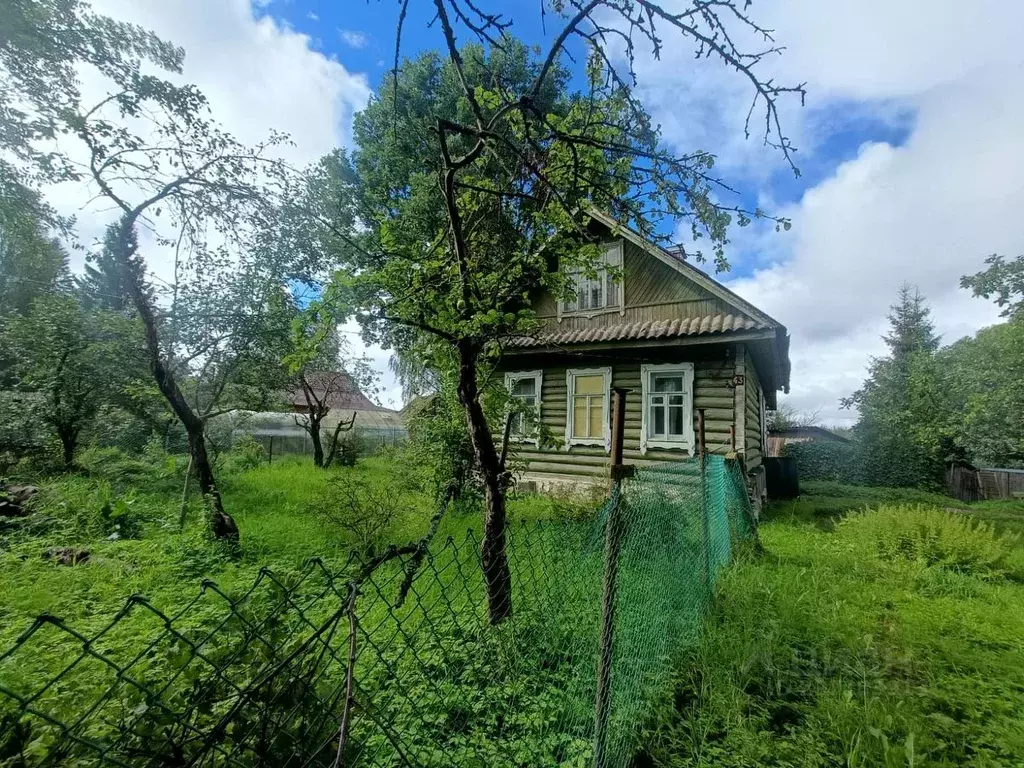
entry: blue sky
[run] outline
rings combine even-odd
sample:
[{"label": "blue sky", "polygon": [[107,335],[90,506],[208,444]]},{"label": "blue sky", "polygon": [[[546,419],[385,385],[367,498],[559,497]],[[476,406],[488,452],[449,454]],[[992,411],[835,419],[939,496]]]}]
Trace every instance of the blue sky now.
[{"label": "blue sky", "polygon": [[[764,168],[756,175],[734,172],[726,179],[741,195],[738,200],[752,209],[765,197],[779,206],[797,202],[805,192],[833,173],[838,165],[855,157],[860,147],[867,142],[884,142],[898,147],[907,138],[912,117],[910,110],[880,116],[865,110],[859,102],[848,101],[817,108],[815,118],[820,124],[824,137],[813,153],[797,153],[797,162],[801,174],[798,178],[776,153],[765,150],[762,162],[771,169],[767,179],[761,178]],[[398,2],[353,0],[341,3],[317,0],[291,0],[269,3],[264,12],[309,36],[324,53],[339,60],[348,70],[365,74],[370,87],[376,90],[394,62],[396,29],[399,7]],[[542,21],[538,0],[509,0],[500,4],[506,19],[514,22],[514,32],[520,38],[545,50],[559,30],[560,19],[552,14]],[[442,42],[436,24],[429,28],[431,3],[413,2],[410,6],[403,30],[401,57],[413,57],[425,50],[436,49]],[[758,261],[738,247],[735,254],[732,277],[749,275]],[[578,61],[583,61],[578,43],[571,48]],[[723,147],[703,147],[720,154]],[[567,65],[577,73],[580,68],[567,61]],[[461,41],[471,40],[464,29]]]},{"label": "blue sky", "polygon": [[[776,207],[797,203],[806,192],[833,174],[839,165],[854,158],[865,143],[881,142],[898,147],[907,139],[913,119],[913,109],[893,105],[879,113],[864,108],[864,104],[852,99],[810,108],[821,134],[813,152],[798,151],[796,159],[801,174],[798,178],[777,153],[767,149],[760,153],[761,164],[756,173],[747,173],[748,168],[731,168],[725,179],[740,195],[733,200],[751,209],[768,200]],[[354,0],[341,3],[317,0],[290,0],[268,3],[264,12],[310,37],[314,45],[352,71],[364,74],[370,87],[376,90],[394,62],[398,2]],[[500,4],[506,19],[514,22],[515,35],[545,50],[559,30],[560,19],[552,14],[542,21],[538,0],[509,0]],[[431,3],[412,2],[404,25],[401,58],[412,57],[443,44],[436,24],[429,28]],[[729,278],[749,277],[763,262],[756,253],[748,252],[746,238],[739,237],[730,250],[732,265]],[[728,148],[712,144],[700,148],[727,155]],[[463,29],[460,41],[469,41],[469,35]],[[569,67],[578,72],[580,68],[567,61]],[[679,146],[680,151],[688,151],[694,147]],[[582,47],[573,44],[574,55]],[[748,141],[758,144],[756,136]],[[663,225],[670,230],[671,221]]]},{"label": "blue sky", "polygon": [[[802,176],[796,180],[776,152],[764,147],[757,136],[743,140],[743,120],[750,103],[749,87],[719,65],[695,60],[685,45],[667,44],[661,60],[638,59],[639,93],[675,151],[710,150],[718,155],[717,171],[742,194],[741,201],[791,218],[793,230],[778,234],[765,225],[734,231],[728,254],[734,270],[718,278],[790,328],[793,369],[791,404],[831,422],[849,421],[854,415],[838,409],[838,399],[859,387],[871,355],[882,353],[887,310],[904,280],[917,285],[930,301],[939,331],[948,343],[999,319],[995,307],[960,290],[958,277],[980,270],[988,253],[1024,254],[1024,130],[1024,49],[1018,37],[1024,26],[1024,4],[1016,0],[973,0],[968,13],[957,0],[860,0],[843,3],[814,0],[755,0],[749,12],[763,26],[772,29],[785,54],[764,61],[764,74],[786,83],[806,82],[807,105],[784,104],[782,124],[796,146]],[[289,133],[294,143],[284,155],[302,165],[351,140],[352,115],[364,106],[392,60],[398,0],[91,0],[98,11],[142,25],[186,48],[184,75],[208,96],[215,118],[242,140],[254,144],[274,128]],[[538,0],[474,0],[515,20],[516,35],[543,43]],[[50,198],[60,211],[76,215],[82,234],[101,233],[110,213],[89,209],[89,191],[64,188]],[[440,46],[438,29],[426,29],[428,0],[412,0],[402,54]],[[400,406],[398,389],[387,371],[388,351],[367,347],[381,372],[385,402]],[[155,256],[149,265],[157,273],[168,267]],[[677,227],[677,240],[685,240],[685,227]],[[549,17],[548,40],[557,21]]]}]

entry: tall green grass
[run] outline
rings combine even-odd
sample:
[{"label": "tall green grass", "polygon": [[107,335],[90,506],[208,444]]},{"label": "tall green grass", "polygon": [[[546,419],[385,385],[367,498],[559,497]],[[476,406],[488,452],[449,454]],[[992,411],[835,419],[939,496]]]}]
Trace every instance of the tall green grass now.
[{"label": "tall green grass", "polygon": [[[682,652],[672,700],[649,724],[647,763],[672,767],[693,766],[1001,766],[1024,765],[1024,585],[1024,549],[1009,528],[988,523],[989,509],[977,515],[942,497],[939,505],[920,504],[916,494],[899,504],[884,503],[890,491],[866,491],[827,484],[775,511],[760,533],[768,555],[744,559],[724,575],[715,608],[697,645]],[[835,510],[834,500],[853,507],[837,511],[827,531],[819,525],[818,509]]]}]

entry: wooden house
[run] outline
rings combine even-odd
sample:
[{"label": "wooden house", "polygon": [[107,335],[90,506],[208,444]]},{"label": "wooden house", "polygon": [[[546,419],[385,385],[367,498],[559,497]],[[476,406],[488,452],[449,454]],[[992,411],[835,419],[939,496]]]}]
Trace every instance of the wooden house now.
[{"label": "wooden house", "polygon": [[776,392],[789,388],[788,336],[785,327],[674,253],[652,243],[597,212],[593,215],[605,239],[602,261],[619,269],[576,276],[576,300],[559,302],[550,294],[537,296],[532,305],[542,325],[537,333],[511,341],[499,365],[510,395],[523,403],[511,426],[522,470],[521,479],[544,489],[563,483],[601,482],[609,475],[611,389],[627,388],[624,442],[625,463],[641,466],[688,459],[696,453],[697,409],[704,411],[707,450],[742,459],[756,500],[764,494],[762,451],[765,444],[765,410],[776,407]]}]

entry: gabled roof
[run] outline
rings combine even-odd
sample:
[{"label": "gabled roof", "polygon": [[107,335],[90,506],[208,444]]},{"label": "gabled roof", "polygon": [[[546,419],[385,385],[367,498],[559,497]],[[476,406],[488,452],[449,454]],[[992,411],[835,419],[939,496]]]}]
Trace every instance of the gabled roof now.
[{"label": "gabled roof", "polygon": [[[358,386],[345,371],[319,371],[307,374],[305,378],[313,390],[318,400],[326,400],[325,404],[332,409],[371,411],[384,409],[371,401],[361,392]],[[301,386],[296,386],[284,394],[284,400],[294,406],[307,407],[307,401]]]},{"label": "gabled roof", "polygon": [[[771,368],[772,391],[777,388],[788,392],[790,375],[789,338],[785,326],[685,260],[681,255],[652,243],[635,230],[618,222],[612,216],[593,208],[587,213],[594,221],[608,229],[613,236],[620,237],[686,280],[720,303],[710,314],[657,320],[614,323],[606,322],[580,327],[578,323],[570,327],[563,327],[550,323],[535,334],[511,339],[508,351],[535,352],[575,345],[619,344],[632,342],[636,346],[653,345],[675,339],[678,343],[729,342],[750,342],[764,345],[767,363]],[[773,403],[774,395],[770,395],[769,404]]]}]

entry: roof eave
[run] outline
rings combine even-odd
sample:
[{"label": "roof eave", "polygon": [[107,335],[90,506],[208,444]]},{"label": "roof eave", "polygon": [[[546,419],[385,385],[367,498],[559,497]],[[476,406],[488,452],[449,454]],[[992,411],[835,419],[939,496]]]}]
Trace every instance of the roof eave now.
[{"label": "roof eave", "polygon": [[504,355],[549,354],[556,354],[564,352],[601,351],[612,349],[642,348],[720,344],[775,338],[777,331],[773,328],[677,336],[666,336],[644,339],[635,338],[592,342],[581,342],[554,344],[545,344],[539,343],[535,345],[508,347],[504,350]]}]

